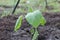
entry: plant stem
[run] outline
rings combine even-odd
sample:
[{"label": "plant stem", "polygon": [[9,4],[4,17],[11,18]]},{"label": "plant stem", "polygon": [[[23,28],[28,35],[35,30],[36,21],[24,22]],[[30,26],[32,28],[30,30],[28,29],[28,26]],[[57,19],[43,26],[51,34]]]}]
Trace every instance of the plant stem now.
[{"label": "plant stem", "polygon": [[35,28],[33,28],[34,30],[34,32],[32,36],[32,38],[35,32]]},{"label": "plant stem", "polygon": [[[35,28],[35,31],[39,29]],[[38,40],[37,38],[36,40]],[[38,38],[38,37],[37,37]]]},{"label": "plant stem", "polygon": [[[32,37],[33,39],[33,36],[37,36],[37,34],[36,35],[37,28],[34,28],[34,32]],[[39,37],[37,37],[36,38],[35,40],[39,40],[37,39]]]}]

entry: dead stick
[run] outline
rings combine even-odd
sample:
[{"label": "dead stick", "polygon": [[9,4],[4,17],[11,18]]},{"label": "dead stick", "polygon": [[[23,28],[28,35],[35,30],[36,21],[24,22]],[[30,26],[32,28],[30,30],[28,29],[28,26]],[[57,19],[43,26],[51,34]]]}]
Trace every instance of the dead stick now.
[{"label": "dead stick", "polygon": [[18,0],[15,7],[14,8],[12,12],[13,15],[15,11],[20,1],[21,0]]}]

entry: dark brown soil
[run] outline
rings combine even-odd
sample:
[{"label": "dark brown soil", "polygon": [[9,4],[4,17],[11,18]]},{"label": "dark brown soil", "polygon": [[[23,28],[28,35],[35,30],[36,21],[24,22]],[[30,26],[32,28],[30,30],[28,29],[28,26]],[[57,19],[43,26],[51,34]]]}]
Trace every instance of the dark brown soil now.
[{"label": "dark brown soil", "polygon": [[[31,30],[32,26],[28,24],[26,20],[24,18],[23,20],[21,28],[16,32],[14,32],[14,26],[16,21],[18,17],[18,16],[11,15],[6,17],[0,18],[0,40],[31,40],[31,35],[29,31]],[[60,40],[60,13],[45,13],[43,14],[46,19],[47,23],[46,22],[45,26],[39,26],[38,29],[39,33],[38,40]]]}]

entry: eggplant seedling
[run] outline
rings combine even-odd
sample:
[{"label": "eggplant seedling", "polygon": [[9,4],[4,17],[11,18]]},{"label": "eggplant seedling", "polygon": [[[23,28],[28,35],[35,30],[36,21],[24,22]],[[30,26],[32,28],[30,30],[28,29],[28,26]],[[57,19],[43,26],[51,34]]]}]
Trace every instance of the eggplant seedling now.
[{"label": "eggplant seedling", "polygon": [[[36,11],[29,13],[25,16],[26,19],[29,24],[32,25],[33,29],[32,27],[31,33],[33,36],[32,35],[32,40],[36,40],[39,34],[38,31],[38,29],[37,29],[39,25],[45,26],[43,25],[47,22],[46,21],[42,14],[39,10],[36,10]],[[17,21],[15,26],[15,30],[13,31],[17,31],[21,26],[22,20],[23,19],[22,16],[20,16]]]}]

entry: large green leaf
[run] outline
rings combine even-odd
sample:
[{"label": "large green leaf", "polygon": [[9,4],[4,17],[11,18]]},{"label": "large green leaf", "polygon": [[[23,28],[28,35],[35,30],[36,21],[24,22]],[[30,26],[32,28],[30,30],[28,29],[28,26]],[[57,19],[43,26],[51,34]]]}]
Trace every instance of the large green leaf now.
[{"label": "large green leaf", "polygon": [[38,36],[39,35],[37,30],[35,30],[35,32],[33,36],[32,40],[36,40]]},{"label": "large green leaf", "polygon": [[38,10],[35,11],[31,13],[28,13],[25,17],[26,19],[29,23],[30,24],[35,28],[37,28],[40,24],[44,25],[46,22],[46,21],[43,16],[41,12]]},{"label": "large green leaf", "polygon": [[21,27],[22,21],[23,17],[22,19],[23,16],[22,15],[20,16],[19,17],[16,22],[15,26],[14,31],[16,31]]}]

